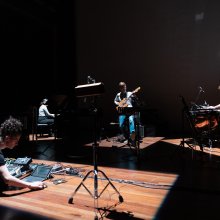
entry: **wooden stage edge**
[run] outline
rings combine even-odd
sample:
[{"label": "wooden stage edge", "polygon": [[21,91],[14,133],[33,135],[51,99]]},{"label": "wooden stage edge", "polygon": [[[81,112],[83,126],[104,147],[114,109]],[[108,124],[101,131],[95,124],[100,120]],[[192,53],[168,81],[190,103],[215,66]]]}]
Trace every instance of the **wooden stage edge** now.
[{"label": "wooden stage edge", "polygon": [[[123,143],[121,143],[117,141],[117,137],[110,137],[112,138],[104,139],[98,142],[100,148],[101,147],[105,147],[109,148],[114,147],[123,148],[121,147],[128,148],[130,147],[127,144],[127,142]],[[163,137],[144,137],[140,142],[139,146],[141,150],[151,145],[156,143],[161,140],[165,138]],[[91,147],[93,144],[93,143],[89,143],[84,145],[87,147]]]},{"label": "wooden stage edge", "polygon": [[[14,219],[18,219],[19,212],[14,210],[20,210],[32,215],[30,218],[24,218],[33,220],[42,219],[66,220],[79,219],[94,219],[95,216],[99,219],[131,219],[153,219],[166,196],[178,176],[179,175],[174,174],[154,172],[129,170],[125,169],[99,167],[99,170],[103,171],[118,191],[123,198],[124,202],[119,202],[119,196],[110,184],[104,189],[108,181],[102,175],[100,171],[98,174],[98,193],[105,189],[98,199],[94,199],[86,190],[82,185],[73,197],[73,204],[68,203],[70,197],[77,187],[81,182],[83,178],[88,172],[93,170],[93,166],[67,163],[61,163],[62,167],[65,168],[71,167],[79,171],[79,176],[59,175],[55,175],[52,179],[44,181],[47,183],[48,187],[43,190],[35,191],[31,191],[27,189],[15,189],[8,191],[4,191],[0,199],[1,206],[4,206],[5,216],[14,214]],[[94,182],[93,173],[84,182],[85,187],[93,193],[94,189]],[[59,178],[64,178],[67,182],[56,185],[51,181]],[[34,160],[33,163],[42,163],[52,165],[56,164],[56,162],[39,160]],[[36,216],[40,214],[41,218]]]}]

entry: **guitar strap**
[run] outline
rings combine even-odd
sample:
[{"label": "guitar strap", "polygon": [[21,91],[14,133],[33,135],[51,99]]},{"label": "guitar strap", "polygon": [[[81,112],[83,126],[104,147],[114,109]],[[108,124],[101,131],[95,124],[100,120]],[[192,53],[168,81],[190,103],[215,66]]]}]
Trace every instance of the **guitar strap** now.
[{"label": "guitar strap", "polygon": [[125,98],[127,98],[127,92],[125,93],[120,93],[120,101],[124,99]]}]

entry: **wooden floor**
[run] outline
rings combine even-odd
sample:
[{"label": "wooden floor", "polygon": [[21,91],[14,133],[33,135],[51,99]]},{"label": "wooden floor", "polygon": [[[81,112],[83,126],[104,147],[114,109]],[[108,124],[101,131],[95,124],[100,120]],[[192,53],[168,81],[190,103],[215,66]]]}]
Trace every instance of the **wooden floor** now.
[{"label": "wooden floor", "polygon": [[[121,142],[117,141],[117,137],[111,137],[113,138],[104,139],[98,142],[99,146],[102,147],[106,147],[110,148],[112,147],[125,148],[129,148],[127,140],[125,143],[119,143]],[[144,137],[139,143],[140,150],[141,149],[143,149],[165,138],[163,137]],[[87,144],[84,145],[90,147],[94,144],[92,143],[89,143]]]},{"label": "wooden floor", "polygon": [[[99,170],[104,172],[115,187],[116,187],[116,191],[110,184],[106,189],[99,199],[95,199],[87,192],[82,185],[73,198],[74,204],[68,204],[68,201],[71,195],[82,180],[82,177],[74,176],[63,176],[61,177],[68,181],[59,185],[54,185],[51,180],[47,180],[48,188],[40,191],[18,190],[3,192],[10,197],[1,197],[0,201],[2,205],[41,215],[53,219],[65,220],[70,219],[93,219],[97,214],[99,218],[122,219],[130,218],[141,219],[153,219],[160,206],[177,177],[175,174],[167,174],[152,172],[147,172],[101,167],[99,167]],[[81,170],[80,175],[85,175],[88,171],[93,170],[93,166],[80,165],[76,164],[67,164],[62,163],[63,166],[68,167],[72,166]],[[99,172],[98,186],[99,194],[108,182],[103,176],[101,172]],[[93,194],[94,190],[94,178],[88,178],[84,181],[85,185]],[[124,200],[121,204],[119,201],[119,196],[117,189]],[[37,161],[41,163],[48,163],[48,161]],[[53,179],[60,178],[57,174]],[[98,206],[98,210],[93,208]]]},{"label": "wooden floor", "polygon": [[[90,153],[89,157],[79,158],[71,158],[72,162],[66,162],[67,158],[63,157],[59,159],[60,152],[65,151],[65,147],[62,142],[51,140],[49,147],[47,141],[44,155],[48,155],[48,159],[42,160],[35,158],[34,162],[54,165],[58,161],[64,168],[71,167],[79,171],[79,175],[55,175],[52,179],[47,180],[48,188],[38,191],[30,191],[26,189],[21,189],[6,191],[0,198],[1,220],[15,219],[30,220],[47,219],[67,220],[72,219],[94,219],[97,215],[97,219],[167,219],[171,220],[175,219],[219,219],[220,181],[220,148],[217,143],[212,149],[205,148],[203,152],[196,146],[192,148],[186,144],[181,146],[182,138],[170,139],[159,137],[146,137],[141,144],[140,155],[139,161],[132,153],[129,148],[120,147],[116,148],[112,148],[112,142],[108,140],[103,140],[99,143],[98,160],[98,190],[100,197],[96,200],[89,194],[86,188],[93,194],[94,190],[94,184],[93,171],[84,182],[85,187],[81,186],[73,197],[71,196],[86,174],[94,169]],[[67,182],[58,185],[54,185],[52,180],[63,177]],[[53,156],[58,160],[51,160],[51,152],[55,152],[54,148],[60,150],[57,156]],[[115,186],[116,190],[109,184],[105,190],[105,187],[108,181],[102,174],[103,171],[111,183]],[[38,142],[34,145],[28,147],[41,148],[44,142]],[[91,153],[91,143],[85,145],[85,150]],[[119,202],[119,193],[123,198],[123,202]],[[73,204],[68,203],[69,198],[73,198]],[[103,194],[100,194],[104,188]]]}]

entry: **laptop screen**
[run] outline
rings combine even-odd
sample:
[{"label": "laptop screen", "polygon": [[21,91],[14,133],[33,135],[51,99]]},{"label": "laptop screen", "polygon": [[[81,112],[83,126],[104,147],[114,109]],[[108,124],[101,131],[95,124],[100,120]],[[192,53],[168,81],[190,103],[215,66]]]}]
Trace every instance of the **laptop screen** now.
[{"label": "laptop screen", "polygon": [[52,168],[52,166],[40,165],[38,165],[35,169],[31,175],[32,176],[38,177],[47,178],[50,173],[50,172]]}]

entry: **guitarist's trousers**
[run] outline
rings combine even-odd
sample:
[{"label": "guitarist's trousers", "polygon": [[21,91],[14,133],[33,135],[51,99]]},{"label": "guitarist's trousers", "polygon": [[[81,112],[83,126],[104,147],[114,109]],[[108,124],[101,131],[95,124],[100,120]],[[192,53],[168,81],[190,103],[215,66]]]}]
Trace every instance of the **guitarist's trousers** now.
[{"label": "guitarist's trousers", "polygon": [[124,132],[125,132],[124,125],[125,127],[125,120],[127,120],[128,118],[129,124],[129,131],[131,135],[134,131],[135,133],[135,126],[134,119],[134,115],[127,116],[125,115],[119,115],[119,124],[120,132],[124,135],[126,136]]}]

